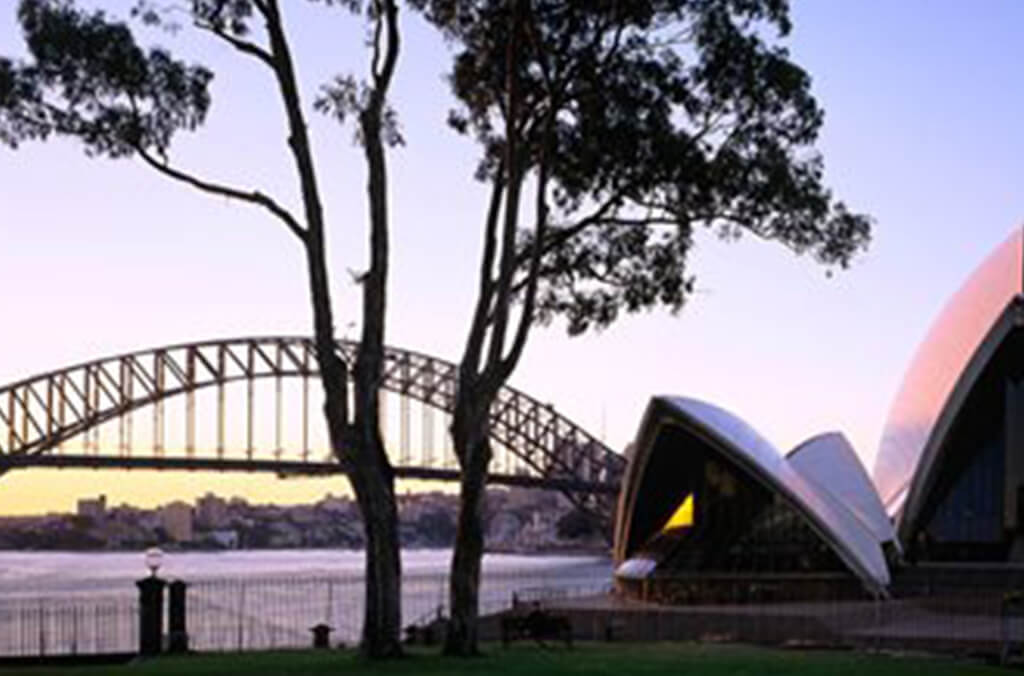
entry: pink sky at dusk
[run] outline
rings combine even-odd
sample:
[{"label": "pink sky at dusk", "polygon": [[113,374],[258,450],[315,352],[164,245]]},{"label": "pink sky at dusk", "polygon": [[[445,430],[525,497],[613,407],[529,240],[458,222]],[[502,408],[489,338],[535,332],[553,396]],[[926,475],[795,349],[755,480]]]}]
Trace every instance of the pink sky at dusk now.
[{"label": "pink sky at dusk", "polygon": [[[995,0],[983,6],[940,0],[833,2],[793,1],[792,56],[810,72],[827,120],[820,141],[829,183],[845,202],[876,217],[872,246],[847,270],[829,279],[814,262],[752,238],[729,244],[701,232],[691,260],[699,288],[681,314],[630,316],[603,333],[569,340],[559,325],[536,331],[511,384],[554,406],[618,449],[627,445],[651,394],[677,394],[704,399],[739,414],[783,451],[824,430],[842,430],[871,470],[884,419],[913,353],[940,309],[968,275],[1023,220],[1024,78],[1016,51],[1024,4]],[[97,357],[162,345],[217,337],[309,333],[310,319],[303,259],[288,232],[258,211],[174,186],[136,162],[88,159],[73,143],[61,141],[0,150],[0,307],[6,323],[0,337],[0,383]],[[394,96],[408,145],[391,153],[393,250],[388,343],[457,361],[471,311],[485,193],[471,178],[477,148],[446,130],[448,49],[417,17],[404,14],[404,50]],[[263,72],[187,32],[153,38],[211,64],[218,73],[207,127],[175,144],[174,161],[211,177],[266,190],[297,203],[278,101]],[[197,474],[30,471],[0,478],[0,514],[71,508],[76,498],[105,492],[111,500],[150,504],[212,491],[263,501],[298,501],[345,489],[342,480],[279,480]],[[357,298],[349,272],[363,266],[365,207],[363,163],[351,131],[310,112],[330,226],[330,249],[339,335],[351,334]],[[319,19],[317,7],[301,2],[291,17],[308,108],[316,86],[340,71],[364,72],[366,57],[358,27]],[[0,1],[0,54],[21,53],[13,0]],[[105,3],[112,13],[126,15],[131,0]]]}]

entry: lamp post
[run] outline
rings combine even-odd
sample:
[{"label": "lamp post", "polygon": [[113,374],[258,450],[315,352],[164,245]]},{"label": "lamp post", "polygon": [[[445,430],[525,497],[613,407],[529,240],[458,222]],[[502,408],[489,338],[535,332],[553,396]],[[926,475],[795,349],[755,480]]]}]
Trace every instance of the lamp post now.
[{"label": "lamp post", "polygon": [[141,656],[155,656],[161,652],[163,627],[163,598],[166,581],[156,575],[163,562],[164,554],[159,548],[153,547],[144,552],[144,562],[150,573],[149,576],[136,581],[139,592],[139,607],[140,617],[139,652]]},{"label": "lamp post", "polygon": [[159,547],[150,547],[144,553],[144,559],[146,567],[149,569],[151,577],[156,577],[157,572],[162,564],[163,563],[164,553]]}]

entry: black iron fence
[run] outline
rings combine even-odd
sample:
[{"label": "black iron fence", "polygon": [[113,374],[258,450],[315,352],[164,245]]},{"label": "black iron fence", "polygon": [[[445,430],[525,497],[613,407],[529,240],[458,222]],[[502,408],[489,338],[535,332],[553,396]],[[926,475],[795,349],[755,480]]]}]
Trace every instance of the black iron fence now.
[{"label": "black iron fence", "polygon": [[[615,640],[685,640],[852,647],[866,649],[904,649],[1011,656],[1024,646],[1024,594],[983,584],[971,589],[945,589],[935,579],[925,580],[931,595],[920,595],[917,583],[904,585],[902,597],[884,600],[851,599],[840,587],[833,596],[804,601],[735,594],[723,602],[660,603],[610,593],[608,581],[581,572],[524,570],[491,573],[483,579],[480,598],[482,615],[541,607],[548,613],[565,617],[576,639]],[[194,580],[187,585],[186,623],[189,649],[201,651],[237,651],[310,647],[316,625],[330,629],[329,645],[352,644],[358,641],[365,592],[361,575]],[[139,650],[140,608],[134,588],[114,596],[65,595],[42,598],[0,598],[0,656],[41,656],[128,653]],[[436,573],[418,574],[414,571],[403,577],[404,625],[424,627],[447,615],[447,578]],[[165,645],[170,640],[166,604],[162,621]]]},{"label": "black iron fence", "polygon": [[[238,651],[309,647],[313,641],[313,628],[319,625],[328,627],[330,645],[357,643],[364,609],[364,583],[361,575],[200,579],[187,582],[185,617],[188,649],[202,651]],[[0,657],[75,655],[135,652],[140,646],[140,603],[135,589],[114,596],[69,595],[38,597],[0,597]],[[609,582],[594,578],[592,569],[571,569],[490,572],[483,578],[480,594],[481,614],[492,614],[513,606],[514,598],[536,596],[542,588],[548,598],[568,598],[574,595],[607,591]],[[412,572],[402,576],[403,625],[420,626],[448,615],[448,580],[445,574]],[[170,644],[170,609],[165,597],[161,620],[164,648]]]},{"label": "black iron fence", "polygon": [[[214,651],[233,651],[310,646],[313,628],[322,624],[330,629],[330,644],[353,644],[358,641],[364,605],[364,585],[361,576],[304,578],[220,579],[201,580],[189,584],[187,618],[190,647],[195,650]],[[575,576],[565,572],[510,571],[488,574],[482,582],[480,594],[480,613],[491,614],[511,607],[516,599],[531,594],[530,590],[545,589],[549,597],[567,598],[572,595],[593,594],[609,590],[608,581]],[[420,626],[448,615],[448,578],[442,575],[412,573],[402,577],[403,625]]]},{"label": "black iron fence", "polygon": [[37,656],[128,653],[137,651],[139,635],[139,609],[137,600],[130,596],[101,598],[66,597],[24,598],[3,601],[0,605],[0,656]]}]

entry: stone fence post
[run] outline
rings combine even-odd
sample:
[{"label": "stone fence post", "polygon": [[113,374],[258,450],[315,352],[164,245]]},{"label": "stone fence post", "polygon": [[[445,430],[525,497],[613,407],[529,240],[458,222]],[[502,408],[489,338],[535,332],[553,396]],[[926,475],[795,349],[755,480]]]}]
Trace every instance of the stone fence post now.
[{"label": "stone fence post", "polygon": [[181,580],[174,580],[168,585],[169,597],[168,622],[169,626],[169,636],[168,653],[184,653],[188,651],[188,637],[186,620],[187,598],[187,584]]},{"label": "stone fence post", "polygon": [[166,581],[154,575],[135,581],[139,591],[139,655],[146,657],[155,656],[161,653],[163,626],[163,598]]}]

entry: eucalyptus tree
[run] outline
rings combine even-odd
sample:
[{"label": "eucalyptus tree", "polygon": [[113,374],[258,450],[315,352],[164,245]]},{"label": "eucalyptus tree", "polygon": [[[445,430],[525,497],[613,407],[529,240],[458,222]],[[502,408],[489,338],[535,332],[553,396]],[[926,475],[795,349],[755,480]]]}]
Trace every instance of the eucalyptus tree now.
[{"label": "eucalyptus tree", "polygon": [[[91,157],[133,158],[169,179],[203,192],[257,207],[279,221],[299,245],[307,268],[316,356],[321,376],[329,438],[335,455],[350,468],[349,476],[364,518],[367,545],[366,596],[362,649],[368,656],[379,657],[400,654],[400,565],[393,469],[386,455],[379,427],[378,393],[383,365],[388,251],[387,175],[385,145],[402,142],[387,98],[400,50],[396,0],[318,0],[367,15],[372,65],[366,82],[344,74],[321,88],[316,107],[341,119],[355,117],[368,171],[370,266],[362,276],[362,331],[355,364],[347,364],[337,350],[325,250],[327,222],[292,49],[285,26],[282,0],[195,0],[181,5],[139,0],[131,13],[144,24],[184,23],[264,67],[283,109],[287,125],[287,144],[300,190],[303,211],[297,214],[267,192],[213,179],[176,164],[170,154],[172,140],[178,132],[195,130],[204,124],[211,102],[210,85],[215,73],[202,65],[189,65],[164,48],[142,48],[128,23],[76,6],[72,0],[21,0],[17,10],[30,58],[24,61],[0,57],[0,140],[15,148],[23,141],[64,137],[76,138]],[[353,410],[349,409],[349,379],[354,383]]]},{"label": "eucalyptus tree", "polygon": [[701,226],[731,240],[747,233],[811,255],[829,270],[845,266],[870,238],[871,219],[847,209],[823,183],[823,160],[813,147],[824,117],[810,90],[810,78],[779,43],[791,28],[787,0],[413,0],[414,5],[456,46],[449,78],[457,104],[448,119],[452,129],[477,141],[482,152],[475,177],[491,186],[482,221],[483,241],[475,306],[461,360],[451,434],[462,471],[458,530],[450,577],[451,620],[444,651],[465,656],[477,652],[478,593],[483,545],[482,502],[490,457],[489,413],[499,390],[518,366],[533,325],[562,315],[571,335],[608,326],[622,315],[659,307],[678,312],[694,285],[686,259]]}]

